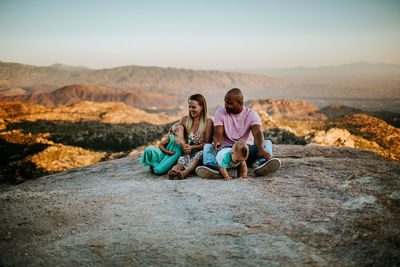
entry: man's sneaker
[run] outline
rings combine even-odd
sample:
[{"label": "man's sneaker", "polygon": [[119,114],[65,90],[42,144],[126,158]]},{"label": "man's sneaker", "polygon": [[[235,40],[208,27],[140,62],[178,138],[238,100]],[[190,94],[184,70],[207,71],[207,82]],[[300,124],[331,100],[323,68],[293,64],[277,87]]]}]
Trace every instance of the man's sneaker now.
[{"label": "man's sneaker", "polygon": [[279,169],[279,168],[281,164],[280,160],[276,158],[273,158],[268,161],[264,161],[261,165],[254,169],[254,173],[258,176],[263,176],[274,172]]},{"label": "man's sneaker", "polygon": [[198,166],[195,171],[197,175],[201,177],[201,178],[212,179],[222,179],[222,176],[218,171],[205,166]]}]

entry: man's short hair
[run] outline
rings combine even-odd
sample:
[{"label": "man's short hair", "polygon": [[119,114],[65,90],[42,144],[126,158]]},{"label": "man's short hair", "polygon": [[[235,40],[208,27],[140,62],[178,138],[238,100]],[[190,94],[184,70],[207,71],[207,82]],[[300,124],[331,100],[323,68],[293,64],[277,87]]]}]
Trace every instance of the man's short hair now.
[{"label": "man's short hair", "polygon": [[228,94],[232,95],[237,102],[243,103],[243,95],[240,89],[238,88],[234,88],[230,89],[227,93],[228,96]]}]

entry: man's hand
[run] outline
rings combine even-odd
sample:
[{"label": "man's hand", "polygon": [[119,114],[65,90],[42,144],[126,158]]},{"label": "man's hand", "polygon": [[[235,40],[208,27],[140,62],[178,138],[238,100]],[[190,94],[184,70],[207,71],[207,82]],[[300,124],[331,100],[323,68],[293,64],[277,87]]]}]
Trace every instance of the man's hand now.
[{"label": "man's hand", "polygon": [[254,137],[254,142],[258,149],[258,159],[264,159],[269,160],[271,159],[271,155],[264,150],[264,138],[261,125],[256,124],[251,126],[251,130]]},{"label": "man's hand", "polygon": [[222,148],[222,143],[221,142],[217,142],[215,143],[214,144],[212,149],[212,153],[214,153],[217,149]]},{"label": "man's hand", "polygon": [[267,161],[271,159],[271,155],[267,152],[264,150],[259,150],[258,155],[258,159],[262,159],[262,158],[267,160]]}]

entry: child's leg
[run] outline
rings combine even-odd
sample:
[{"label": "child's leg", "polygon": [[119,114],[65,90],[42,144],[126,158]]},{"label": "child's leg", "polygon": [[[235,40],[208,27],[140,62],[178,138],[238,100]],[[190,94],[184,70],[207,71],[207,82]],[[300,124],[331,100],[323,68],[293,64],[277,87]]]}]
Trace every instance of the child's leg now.
[{"label": "child's leg", "polygon": [[154,146],[150,146],[146,148],[142,155],[140,162],[140,164],[145,164],[143,165],[148,166],[150,165],[154,167],[157,164],[162,160],[164,155],[160,149]]}]

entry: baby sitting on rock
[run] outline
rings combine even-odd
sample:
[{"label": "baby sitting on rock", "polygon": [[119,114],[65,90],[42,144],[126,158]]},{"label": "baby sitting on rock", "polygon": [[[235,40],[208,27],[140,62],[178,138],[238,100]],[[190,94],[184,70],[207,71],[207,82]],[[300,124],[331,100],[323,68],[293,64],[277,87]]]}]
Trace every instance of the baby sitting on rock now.
[{"label": "baby sitting on rock", "polygon": [[[228,173],[227,169],[237,168],[237,172],[238,178],[247,178],[248,171],[246,161],[248,157],[249,153],[249,148],[245,143],[240,141],[236,141],[232,147],[227,147],[222,149],[217,153],[216,158],[217,163],[219,172],[210,168],[206,174],[200,173],[205,169],[198,167],[195,172],[201,177],[206,177],[212,179],[217,179],[224,178],[225,181],[233,179]],[[214,174],[210,176],[210,172]]]}]

